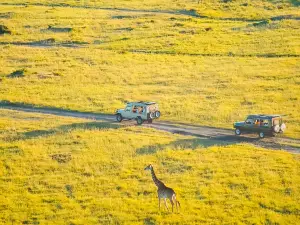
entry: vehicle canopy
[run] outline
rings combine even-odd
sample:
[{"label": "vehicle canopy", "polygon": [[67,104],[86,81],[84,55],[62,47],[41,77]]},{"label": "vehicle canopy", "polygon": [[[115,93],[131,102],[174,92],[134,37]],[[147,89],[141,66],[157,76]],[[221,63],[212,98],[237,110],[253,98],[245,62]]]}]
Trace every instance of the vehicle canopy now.
[{"label": "vehicle canopy", "polygon": [[138,102],[128,102],[126,108],[128,107],[132,108],[132,106],[134,111],[137,108],[144,108],[146,113],[154,112],[159,110],[158,104],[155,102],[145,102],[142,101]]},{"label": "vehicle canopy", "polygon": [[133,106],[131,105],[140,106],[144,106],[157,105],[157,103],[155,102],[146,102],[141,101],[137,102],[129,102],[128,101],[127,106]]},{"label": "vehicle canopy", "polygon": [[281,115],[275,115],[275,114],[273,115],[269,114],[271,115],[265,114],[252,114],[254,115],[249,115],[248,114],[247,119],[258,118],[258,117],[263,119],[267,119],[280,118],[283,116]]}]

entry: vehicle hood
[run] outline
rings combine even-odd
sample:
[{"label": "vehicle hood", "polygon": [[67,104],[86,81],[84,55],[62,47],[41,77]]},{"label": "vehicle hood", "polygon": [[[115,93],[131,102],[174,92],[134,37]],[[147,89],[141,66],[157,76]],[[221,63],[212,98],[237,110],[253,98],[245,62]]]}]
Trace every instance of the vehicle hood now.
[{"label": "vehicle hood", "polygon": [[239,121],[241,122],[236,122],[234,123],[234,127],[239,127],[244,125],[246,123],[243,121]]},{"label": "vehicle hood", "polygon": [[124,109],[118,109],[117,108],[116,113],[120,113],[124,111]]}]

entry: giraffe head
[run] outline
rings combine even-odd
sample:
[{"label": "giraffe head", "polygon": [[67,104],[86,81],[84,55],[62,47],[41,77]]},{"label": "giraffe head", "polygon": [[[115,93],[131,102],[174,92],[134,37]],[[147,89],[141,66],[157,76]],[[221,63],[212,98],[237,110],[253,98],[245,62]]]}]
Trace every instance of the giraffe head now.
[{"label": "giraffe head", "polygon": [[153,166],[150,164],[143,170],[152,170]]}]

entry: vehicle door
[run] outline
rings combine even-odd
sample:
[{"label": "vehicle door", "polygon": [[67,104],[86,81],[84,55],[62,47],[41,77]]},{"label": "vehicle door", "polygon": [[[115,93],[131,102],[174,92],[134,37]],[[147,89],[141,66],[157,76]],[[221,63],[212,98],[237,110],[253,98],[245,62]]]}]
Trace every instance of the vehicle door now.
[{"label": "vehicle door", "polygon": [[254,120],[253,128],[252,131],[255,132],[260,132],[260,127],[261,121],[259,117],[255,117]]},{"label": "vehicle door", "polygon": [[125,109],[124,108],[124,113],[123,117],[126,118],[131,119],[131,116],[132,112],[131,114],[132,109],[132,105],[127,105]]},{"label": "vehicle door", "polygon": [[138,108],[139,114],[142,118],[143,119],[147,119],[147,115],[146,110],[147,112],[147,107],[142,105],[143,106],[141,106]]},{"label": "vehicle door", "polygon": [[244,129],[243,130],[247,131],[245,132],[249,132],[253,131],[254,121],[254,119],[252,118],[247,118],[244,125]]},{"label": "vehicle door", "polygon": [[136,104],[137,105],[133,105],[130,116],[131,116],[132,120],[134,118],[137,118],[139,115],[140,105]]},{"label": "vehicle door", "polygon": [[269,119],[265,118],[264,118],[260,120],[260,130],[264,132],[265,133],[266,133],[270,132],[271,128],[271,121]]}]

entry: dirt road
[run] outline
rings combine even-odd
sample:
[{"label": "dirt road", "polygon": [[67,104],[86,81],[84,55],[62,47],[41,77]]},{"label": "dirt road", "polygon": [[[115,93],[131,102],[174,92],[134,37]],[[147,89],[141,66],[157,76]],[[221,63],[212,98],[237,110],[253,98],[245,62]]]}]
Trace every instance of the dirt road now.
[{"label": "dirt road", "polygon": [[[272,137],[268,138],[260,139],[255,135],[235,136],[233,129],[226,129],[211,127],[204,126],[169,122],[160,120],[155,122],[152,124],[145,123],[141,126],[150,127],[156,129],[165,131],[177,134],[193,136],[198,137],[204,139],[208,139],[212,141],[215,141],[216,145],[224,143],[230,144],[239,143],[243,142],[270,149],[284,150],[293,153],[300,153],[300,139],[295,139],[283,137]],[[52,108],[36,108],[29,106],[16,105],[4,104],[0,104],[0,108],[26,112],[30,112],[48,114],[71,117],[83,118],[87,119],[96,120],[108,121],[112,123],[116,123],[115,115],[91,113],[85,112],[71,111]],[[136,125],[136,121],[124,121],[123,124],[130,125]]]}]

